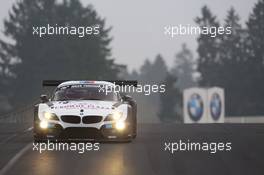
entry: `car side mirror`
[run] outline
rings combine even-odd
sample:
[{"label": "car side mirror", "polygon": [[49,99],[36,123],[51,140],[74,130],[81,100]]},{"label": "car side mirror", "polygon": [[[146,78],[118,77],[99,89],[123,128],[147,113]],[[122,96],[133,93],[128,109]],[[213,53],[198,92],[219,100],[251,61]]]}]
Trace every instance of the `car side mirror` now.
[{"label": "car side mirror", "polygon": [[45,103],[49,101],[48,97],[46,96],[48,95],[41,95],[40,97],[41,103]]},{"label": "car side mirror", "polygon": [[125,96],[122,96],[123,101],[128,101],[128,102],[132,100],[132,97],[128,95],[123,95]]}]

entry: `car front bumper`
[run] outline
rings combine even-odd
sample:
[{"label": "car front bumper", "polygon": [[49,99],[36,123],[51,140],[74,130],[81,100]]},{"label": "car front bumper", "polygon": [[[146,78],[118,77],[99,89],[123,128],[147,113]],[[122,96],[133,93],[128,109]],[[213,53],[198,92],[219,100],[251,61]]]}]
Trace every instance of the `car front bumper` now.
[{"label": "car front bumper", "polygon": [[34,135],[36,135],[42,139],[56,139],[61,140],[59,139],[66,140],[98,140],[105,139],[109,140],[122,139],[131,138],[132,134],[131,129],[132,128],[130,123],[124,120],[125,126],[126,127],[121,130],[116,128],[115,124],[117,124],[115,122],[109,123],[109,122],[101,124],[100,127],[97,127],[98,125],[99,124],[86,126],[82,125],[73,125],[65,127],[66,126],[59,123],[54,123],[52,122],[48,123],[48,124],[47,128],[41,128],[39,123],[36,123],[34,129]]}]

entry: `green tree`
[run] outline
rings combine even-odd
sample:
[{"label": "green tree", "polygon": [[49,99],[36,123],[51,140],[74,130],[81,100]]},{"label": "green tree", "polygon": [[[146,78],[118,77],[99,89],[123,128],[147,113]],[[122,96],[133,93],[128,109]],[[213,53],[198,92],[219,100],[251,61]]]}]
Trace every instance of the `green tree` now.
[{"label": "green tree", "polygon": [[259,0],[253,9],[253,11],[248,20],[247,25],[248,29],[247,48],[246,48],[249,54],[249,59],[247,62],[248,75],[247,84],[249,85],[248,89],[249,95],[249,99],[250,105],[248,110],[253,114],[253,113],[258,115],[263,114],[264,114],[264,106],[263,102],[264,90],[263,92],[264,86],[264,64],[263,66],[264,58],[264,4],[264,0]]},{"label": "green tree", "polygon": [[163,83],[166,87],[166,91],[164,93],[160,93],[160,108],[158,116],[161,122],[168,122],[175,121],[182,122],[182,119],[180,114],[178,110],[176,109],[180,109],[182,99],[179,91],[176,87],[176,84],[177,78],[169,73],[168,73]]},{"label": "green tree", "polygon": [[187,88],[194,86],[195,84],[193,77],[194,71],[195,73],[195,67],[194,69],[195,64],[192,52],[187,48],[186,44],[183,44],[180,52],[176,54],[176,58],[174,63],[174,67],[172,68],[171,73],[177,77],[177,85],[181,91]]},{"label": "green tree", "polygon": [[168,69],[165,62],[163,57],[159,54],[155,57],[155,59],[153,63],[146,59],[140,69],[140,79],[142,82],[155,83],[159,83],[164,80],[165,76],[166,78],[166,74],[168,70]]},{"label": "green tree", "polygon": [[[134,70],[129,74],[128,78],[133,79],[137,79],[141,85],[147,85],[144,87],[146,87],[150,85],[158,85],[163,82],[166,76],[168,70],[165,62],[163,57],[159,54],[155,57],[155,59],[152,63],[149,59],[145,59],[144,64],[140,67],[139,72],[138,72]],[[151,93],[148,95],[144,95],[143,93],[133,94],[133,96],[136,100],[138,104],[139,108],[138,109],[138,115],[142,117],[141,121],[153,122],[158,121],[157,114],[159,110],[160,106],[160,100],[159,95],[156,91],[156,93]]]},{"label": "green tree", "polygon": [[164,80],[168,71],[168,69],[163,57],[161,56],[163,55],[158,54],[155,59],[152,66],[152,70],[151,72],[152,78],[151,78],[153,81],[158,83]]},{"label": "green tree", "polygon": [[[13,93],[13,100],[14,104],[22,104],[30,102],[34,98],[39,97],[41,81],[44,79],[78,79],[115,78],[117,74],[117,70],[116,66],[111,58],[111,51],[110,46],[111,38],[109,35],[111,28],[106,28],[105,24],[105,20],[100,17],[91,5],[87,6],[83,6],[79,0],[65,0],[61,1],[51,0],[22,0],[15,3],[9,13],[9,17],[4,21],[4,34],[14,42],[9,42],[1,41],[2,47],[8,56],[5,58],[15,58],[19,64],[14,65],[14,73],[16,77],[10,89]],[[81,38],[77,36],[55,35],[44,36],[41,38],[33,34],[33,27],[47,26],[48,24],[52,26],[73,26],[77,27],[82,26],[100,26],[100,34],[96,35],[91,35]]]},{"label": "green tree", "polygon": [[9,48],[1,48],[1,43],[0,46],[0,97],[2,95],[8,96],[8,88],[10,85],[10,79],[14,78],[14,74],[12,73],[14,65],[12,62],[12,58],[10,58],[8,54],[4,51],[8,49]]},{"label": "green tree", "polygon": [[[243,110],[244,108],[246,111],[247,101],[247,96],[240,95],[246,93],[246,89],[248,85],[246,81],[244,81],[248,78],[247,65],[247,55],[245,51],[246,31],[242,27],[240,23],[240,19],[234,8],[231,8],[228,12],[225,21],[224,27],[231,27],[231,34],[224,34],[222,38],[219,50],[220,54],[220,62],[219,69],[220,69],[218,82],[221,87],[224,87],[226,96],[226,113],[229,115],[243,115],[244,111]],[[241,109],[243,105],[242,110]]]},{"label": "green tree", "polygon": [[[217,80],[218,79],[219,67],[218,68],[219,62],[219,51],[218,53],[219,45],[219,40],[220,38],[218,34],[214,37],[212,37],[209,33],[207,34],[201,34],[198,38],[198,56],[197,69],[200,74],[201,77],[199,83],[202,86],[213,86],[217,85],[216,79]],[[207,6],[202,7],[202,13],[201,17],[196,17],[195,22],[202,28],[209,28],[214,27],[218,28],[219,24],[216,19],[216,16],[213,15]]]},{"label": "green tree", "polygon": [[128,79],[137,80],[139,79],[139,75],[137,71],[134,69],[133,69],[131,73],[132,74],[130,74]]},{"label": "green tree", "polygon": [[[158,54],[152,64],[147,58],[142,66],[141,65],[140,72],[140,79],[141,83],[148,85],[155,85],[159,84],[164,81],[165,78],[168,71],[168,69],[165,62],[163,57],[159,54]],[[159,109],[159,95],[156,93],[151,93],[147,98],[146,100],[158,109]]]},{"label": "green tree", "polygon": [[147,79],[148,81],[151,75],[152,63],[148,60],[150,59],[145,59],[144,63],[143,64],[140,68],[140,73],[139,80],[145,82]]},{"label": "green tree", "polygon": [[10,79],[11,81],[14,77],[14,75],[12,72],[13,66],[12,59],[5,53],[5,49],[1,48],[1,44],[0,47],[0,105],[0,113],[8,112],[11,108],[8,98],[10,97],[10,91],[9,93],[10,84]]}]

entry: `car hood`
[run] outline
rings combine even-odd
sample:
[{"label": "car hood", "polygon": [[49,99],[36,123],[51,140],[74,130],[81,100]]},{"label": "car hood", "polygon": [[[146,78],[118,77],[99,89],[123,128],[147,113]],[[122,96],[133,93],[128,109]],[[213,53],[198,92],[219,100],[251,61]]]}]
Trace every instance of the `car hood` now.
[{"label": "car hood", "polygon": [[59,115],[84,115],[82,116],[89,115],[107,115],[113,112],[113,110],[115,110],[114,104],[118,102],[114,101],[108,101],[88,100],[79,100],[77,101],[61,101],[51,102],[50,107],[51,111],[56,114]]}]

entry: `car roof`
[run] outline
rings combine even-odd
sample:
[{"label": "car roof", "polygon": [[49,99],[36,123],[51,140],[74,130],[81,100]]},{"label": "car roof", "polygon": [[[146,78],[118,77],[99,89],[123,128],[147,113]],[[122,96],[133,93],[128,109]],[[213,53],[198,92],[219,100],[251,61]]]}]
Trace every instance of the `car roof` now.
[{"label": "car roof", "polygon": [[59,88],[65,86],[73,85],[82,84],[89,84],[100,85],[115,86],[115,84],[110,82],[104,81],[93,81],[87,80],[83,80],[81,81],[67,81],[60,84],[59,84],[57,88]]}]

